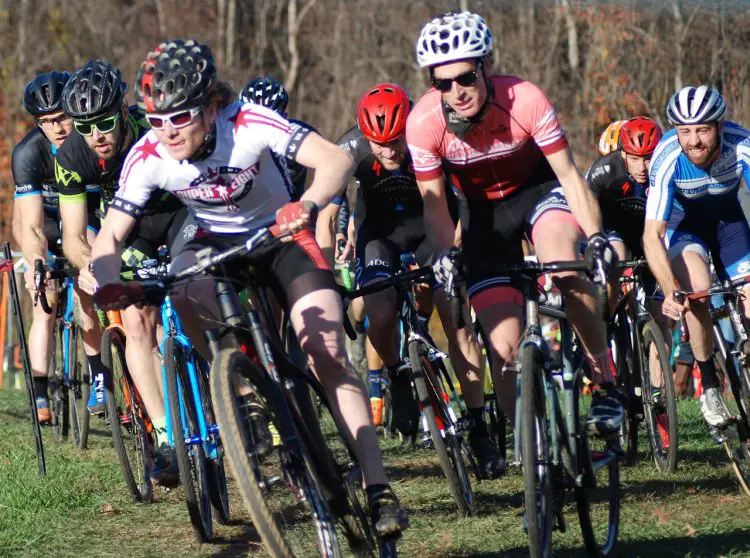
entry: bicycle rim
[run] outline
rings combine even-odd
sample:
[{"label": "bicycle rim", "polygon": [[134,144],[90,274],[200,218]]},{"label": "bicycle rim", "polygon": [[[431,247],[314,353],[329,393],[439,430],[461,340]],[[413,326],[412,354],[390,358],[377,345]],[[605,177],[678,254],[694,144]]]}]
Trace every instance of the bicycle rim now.
[{"label": "bicycle rim", "polygon": [[87,404],[91,387],[88,363],[83,346],[83,341],[80,328],[72,324],[70,337],[71,342],[68,348],[68,359],[69,381],[70,386],[68,391],[71,433],[74,446],[79,449],[86,449],[88,439],[90,419],[90,414],[87,409]]},{"label": "bicycle rim", "polygon": [[614,439],[605,440],[585,435],[585,428],[591,397],[582,395],[582,378],[578,373],[574,387],[574,401],[573,410],[577,415],[576,419],[578,427],[578,466],[583,479],[582,485],[575,487],[575,496],[580,524],[585,546],[590,556],[608,556],[616,543],[619,529],[620,494],[619,483],[619,454],[618,441]]},{"label": "bicycle rim", "polygon": [[[738,386],[742,391],[742,386],[728,377],[731,372],[727,369],[726,363],[717,351],[714,356],[717,366],[717,371],[725,386],[732,388],[732,396],[726,390],[724,399],[730,414],[736,418],[736,422],[723,430],[721,435],[724,439],[722,445],[729,459],[733,471],[743,492],[750,497],[750,445],[750,428],[744,423],[740,407],[743,398],[735,393]],[[727,382],[732,382],[731,386]]]},{"label": "bicycle rim", "polygon": [[200,439],[197,417],[185,355],[182,347],[177,345],[174,337],[168,336],[164,344],[164,358],[169,414],[172,430],[175,454],[178,465],[181,484],[183,488],[189,516],[198,541],[209,542],[213,536],[211,508],[207,475],[206,458],[202,442],[190,443],[185,440]]},{"label": "bicycle rim", "polygon": [[125,337],[118,329],[105,330],[102,340],[102,363],[108,377],[105,382],[107,416],[111,427],[114,445],[127,487],[136,501],[151,502],[153,495],[153,489],[150,477],[151,463],[151,442],[146,420],[146,414],[129,373],[125,357]]},{"label": "bicycle rim", "polygon": [[475,514],[475,502],[470,480],[464,463],[459,436],[444,407],[449,404],[443,393],[430,362],[421,356],[419,342],[413,341],[407,346],[420,409],[427,425],[433,445],[448,483],[450,491],[459,510],[464,515]]},{"label": "bicycle rim", "polygon": [[50,391],[51,397],[50,401],[52,416],[51,423],[54,437],[56,441],[61,442],[68,436],[69,430],[69,412],[68,407],[69,403],[68,388],[64,374],[64,367],[65,349],[64,340],[69,339],[68,331],[64,327],[62,322],[58,321],[57,325],[58,339],[57,346],[60,352],[60,359],[58,360],[56,354],[54,360],[61,363],[58,367],[55,362],[52,378],[53,382],[50,386]]},{"label": "bicycle rim", "polygon": [[[290,453],[281,442],[288,434],[295,436],[294,432],[287,432],[269,402],[278,401],[275,386],[271,386],[264,373],[244,354],[238,350],[224,349],[216,355],[211,365],[210,380],[216,418],[221,431],[224,448],[240,493],[268,554],[275,557],[310,556],[339,557],[340,553],[335,522],[304,458]],[[244,395],[237,394],[240,388]]]},{"label": "bicycle rim", "polygon": [[[678,439],[676,397],[669,359],[662,334],[654,320],[650,320],[643,325],[642,334],[643,359],[641,370],[644,410],[652,451],[656,465],[662,473],[672,473],[676,471],[678,455]],[[652,389],[650,369],[653,364],[661,368],[662,384],[661,388],[663,403],[658,409],[654,406],[652,398]]]},{"label": "bicycle rim", "polygon": [[619,441],[625,452],[625,463],[631,465],[635,463],[637,457],[638,441],[638,431],[641,420],[632,410],[640,408],[639,402],[640,396],[636,395],[633,378],[639,371],[634,369],[638,363],[633,352],[631,341],[630,323],[628,319],[627,309],[623,307],[617,316],[612,337],[614,344],[613,354],[616,368],[618,385],[627,393],[633,404],[624,409],[625,413],[619,435]]},{"label": "bicycle rim", "polygon": [[534,344],[524,344],[521,351],[521,406],[521,441],[522,465],[524,481],[524,501],[530,556],[537,558],[551,556],[551,544],[553,521],[551,462],[549,443],[549,427],[543,385],[542,355]]}]

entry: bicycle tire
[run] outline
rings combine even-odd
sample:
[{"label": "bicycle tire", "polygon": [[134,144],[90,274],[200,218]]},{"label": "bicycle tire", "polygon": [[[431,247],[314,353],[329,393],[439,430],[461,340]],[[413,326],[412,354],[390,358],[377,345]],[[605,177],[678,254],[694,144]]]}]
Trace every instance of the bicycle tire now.
[{"label": "bicycle tire", "polygon": [[146,420],[146,413],[129,372],[125,358],[125,337],[119,329],[106,329],[102,338],[102,363],[108,377],[105,381],[106,407],[108,420],[111,427],[113,441],[125,482],[135,501],[150,503],[153,498],[153,488],[150,477],[151,465],[151,441]]},{"label": "bicycle tire", "polygon": [[[739,412],[740,400],[735,396],[733,400],[724,398],[729,410],[737,419],[736,424],[728,429],[721,444],[730,460],[730,464],[736,477],[741,489],[746,495],[750,496],[750,446],[750,429],[743,422],[742,412],[734,413],[733,406],[737,406]],[[726,387],[726,382],[731,382],[731,388],[734,393],[739,386],[729,378],[729,371],[721,354],[717,351],[714,355],[720,380]]]},{"label": "bicycle tire", "polygon": [[550,468],[549,429],[546,401],[543,385],[543,356],[537,346],[527,342],[521,348],[521,443],[522,465],[524,484],[524,500],[530,556],[534,558],[549,557],[552,553],[552,531],[554,519],[552,485],[552,476]]},{"label": "bicycle tire", "polygon": [[[290,461],[290,455],[282,444],[273,446],[268,454],[261,456],[257,451],[260,446],[238,404],[235,392],[235,378],[240,377],[249,382],[251,391],[267,414],[268,420],[273,423],[283,441],[289,433],[282,431],[282,423],[277,421],[274,411],[266,402],[277,400],[264,374],[244,353],[235,349],[223,349],[212,360],[210,374],[210,386],[217,422],[221,431],[223,444],[239,491],[267,552],[271,556],[285,558],[310,555],[316,552],[327,558],[340,556],[335,522],[309,471],[309,463],[300,464]],[[289,499],[298,507],[303,507],[305,516],[309,513],[314,534],[310,530],[307,521],[296,521],[294,525],[285,521],[288,512],[278,509]],[[265,475],[276,462],[277,455],[283,483]],[[305,528],[303,535],[316,540],[312,544],[295,538],[297,528]],[[290,491],[281,493],[284,486]],[[269,496],[273,491],[274,500]]]},{"label": "bicycle tire", "polygon": [[[582,392],[583,384],[581,374],[577,372],[574,385],[573,412],[578,431],[576,432],[579,473],[583,479],[581,485],[574,488],[577,511],[585,547],[590,556],[608,556],[612,551],[616,543],[619,531],[620,499],[619,478],[619,461],[618,457],[621,452],[616,447],[618,443],[615,439],[603,440],[585,435],[585,425],[587,413],[582,412]],[[598,532],[593,522],[602,512],[597,508],[592,515],[592,505],[605,499],[598,497],[597,491],[601,485],[597,473],[606,468],[608,485],[604,488],[607,504],[607,531],[602,545],[597,538]]]},{"label": "bicycle tire", "polygon": [[63,442],[67,437],[69,433],[69,419],[70,415],[68,407],[69,403],[68,391],[68,387],[65,381],[63,368],[55,369],[53,379],[49,386],[50,396],[51,416],[51,424],[54,438],[58,442]]},{"label": "bicycle tire", "polygon": [[[652,318],[643,324],[640,337],[642,347],[641,384],[643,388],[642,396],[644,405],[644,412],[653,456],[660,473],[674,473],[677,467],[678,457],[678,438],[676,398],[673,378],[664,339],[659,327]],[[650,351],[652,346],[656,348],[659,365],[662,369],[664,410],[656,410],[653,404],[649,367],[650,363]],[[667,437],[668,444],[665,449],[665,439],[660,430],[660,425]]]},{"label": "bicycle tire", "polygon": [[190,520],[197,538],[201,542],[210,542],[213,536],[211,505],[207,475],[206,455],[202,443],[189,444],[184,441],[200,435],[190,379],[188,375],[186,358],[182,347],[177,344],[174,337],[168,335],[164,342],[163,356],[165,369],[166,392],[175,453],[179,471],[179,475]]},{"label": "bicycle tire", "polygon": [[[617,315],[612,337],[614,348],[613,354],[617,373],[617,382],[619,386],[629,397],[631,401],[640,397],[636,394],[633,379],[636,360],[632,347],[630,325],[626,308],[621,307],[621,311]],[[634,402],[629,407],[624,409],[625,413],[619,435],[620,443],[625,452],[624,461],[627,465],[633,465],[637,459],[639,419],[632,411],[638,406]]]},{"label": "bicycle tire", "polygon": [[[207,458],[207,473],[209,485],[209,492],[212,506],[216,513],[214,517],[219,524],[228,525],[230,518],[228,488],[227,488],[223,449],[221,445],[221,439],[218,433],[213,435],[209,433],[216,447],[216,458]],[[198,382],[205,420],[207,427],[216,426],[216,420],[213,408],[208,381],[208,366],[202,359],[198,362],[199,357],[194,355],[198,376]]]},{"label": "bicycle tire", "polygon": [[67,353],[69,377],[68,401],[70,430],[73,444],[76,448],[82,450],[87,448],[90,422],[90,414],[87,407],[91,387],[90,374],[85,374],[84,370],[88,371],[88,363],[83,346],[82,332],[77,325],[73,324],[70,329],[70,342]]},{"label": "bicycle tire", "polygon": [[[436,414],[436,408],[440,410],[442,406],[448,404],[442,395],[440,388],[437,384],[439,380],[431,370],[428,363],[420,353],[420,342],[411,340],[408,345],[408,350],[411,366],[412,374],[420,408],[430,433],[434,448],[437,453],[441,467],[447,480],[451,494],[461,514],[465,516],[473,515],[476,511],[473,492],[469,476],[465,466],[459,440],[457,434],[451,432],[445,426],[450,423],[444,412],[440,411]],[[439,417],[441,424],[437,424]]]}]

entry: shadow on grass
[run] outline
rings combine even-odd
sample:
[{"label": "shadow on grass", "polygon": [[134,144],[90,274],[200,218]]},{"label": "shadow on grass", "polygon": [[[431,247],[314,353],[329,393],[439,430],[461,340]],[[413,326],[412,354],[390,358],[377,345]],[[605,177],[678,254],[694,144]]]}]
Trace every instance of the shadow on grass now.
[{"label": "shadow on grass", "polygon": [[[735,530],[721,534],[715,534],[693,537],[677,537],[673,538],[626,541],[619,542],[614,549],[613,555],[623,557],[633,558],[640,557],[680,557],[689,556],[693,558],[712,557],[729,554],[734,555],[740,555],[750,551],[750,531]],[[492,558],[497,557],[509,558],[514,557],[527,557],[529,552],[527,547],[519,547],[502,552],[482,553],[445,553],[446,557]],[[556,557],[569,558],[577,558],[587,555],[586,549],[582,547],[577,548],[557,549],[553,552]]]},{"label": "shadow on grass", "polygon": [[726,464],[726,477],[706,479],[698,481],[694,479],[682,480],[666,478],[642,481],[621,485],[621,495],[625,497],[638,497],[657,494],[661,497],[671,494],[685,495],[690,490],[692,494],[696,489],[702,491],[715,491],[735,493],[739,494],[738,482],[735,477],[732,469]]},{"label": "shadow on grass", "polygon": [[251,553],[258,553],[262,548],[262,542],[259,534],[252,525],[242,521],[230,521],[228,525],[241,527],[242,531],[234,536],[224,537],[215,537],[210,546],[215,547],[215,551],[210,555],[216,558],[244,557]]}]

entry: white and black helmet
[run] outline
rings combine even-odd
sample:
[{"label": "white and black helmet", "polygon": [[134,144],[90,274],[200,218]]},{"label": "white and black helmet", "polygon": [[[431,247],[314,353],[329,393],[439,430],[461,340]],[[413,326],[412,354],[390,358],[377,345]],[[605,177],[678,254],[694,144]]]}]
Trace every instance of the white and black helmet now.
[{"label": "white and black helmet", "polygon": [[724,99],[717,89],[711,88],[706,85],[702,85],[698,87],[685,87],[673,94],[669,101],[666,111],[667,117],[672,126],[698,124],[722,120],[726,113],[727,108]]},{"label": "white and black helmet", "polygon": [[493,43],[493,37],[484,19],[480,16],[469,12],[453,13],[449,12],[435,18],[424,26],[417,43],[417,57],[420,67],[424,68],[455,61],[473,58],[482,58],[491,52]]}]

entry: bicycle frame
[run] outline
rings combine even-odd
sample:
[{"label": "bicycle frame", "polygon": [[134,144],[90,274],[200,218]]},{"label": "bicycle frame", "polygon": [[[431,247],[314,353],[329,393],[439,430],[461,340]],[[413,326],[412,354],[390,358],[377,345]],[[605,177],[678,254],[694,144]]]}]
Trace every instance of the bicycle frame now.
[{"label": "bicycle frame", "polygon": [[[185,353],[191,393],[198,423],[198,434],[182,439],[186,445],[193,445],[202,444],[207,457],[211,459],[216,459],[220,456],[216,440],[219,430],[218,424],[207,424],[198,383],[198,371],[195,359],[195,353],[191,342],[183,330],[178,316],[168,296],[161,307],[161,314],[165,335],[160,345],[160,349],[163,355],[166,339],[171,336]],[[174,426],[170,418],[169,400],[168,396],[165,400],[167,434],[170,445],[174,446],[176,442],[174,434]],[[180,413],[183,425],[188,423],[184,402],[183,387],[178,383],[180,399]],[[162,363],[162,376],[164,384],[164,393],[167,393],[166,376],[166,366]]]},{"label": "bicycle frame", "polygon": [[74,297],[73,280],[70,278],[66,278],[63,284],[63,292],[65,292],[65,304],[62,318],[63,328],[62,340],[63,344],[62,349],[63,366],[64,374],[64,382],[69,385],[70,379],[69,360],[67,356],[70,350],[70,336],[73,323],[74,307]]}]

